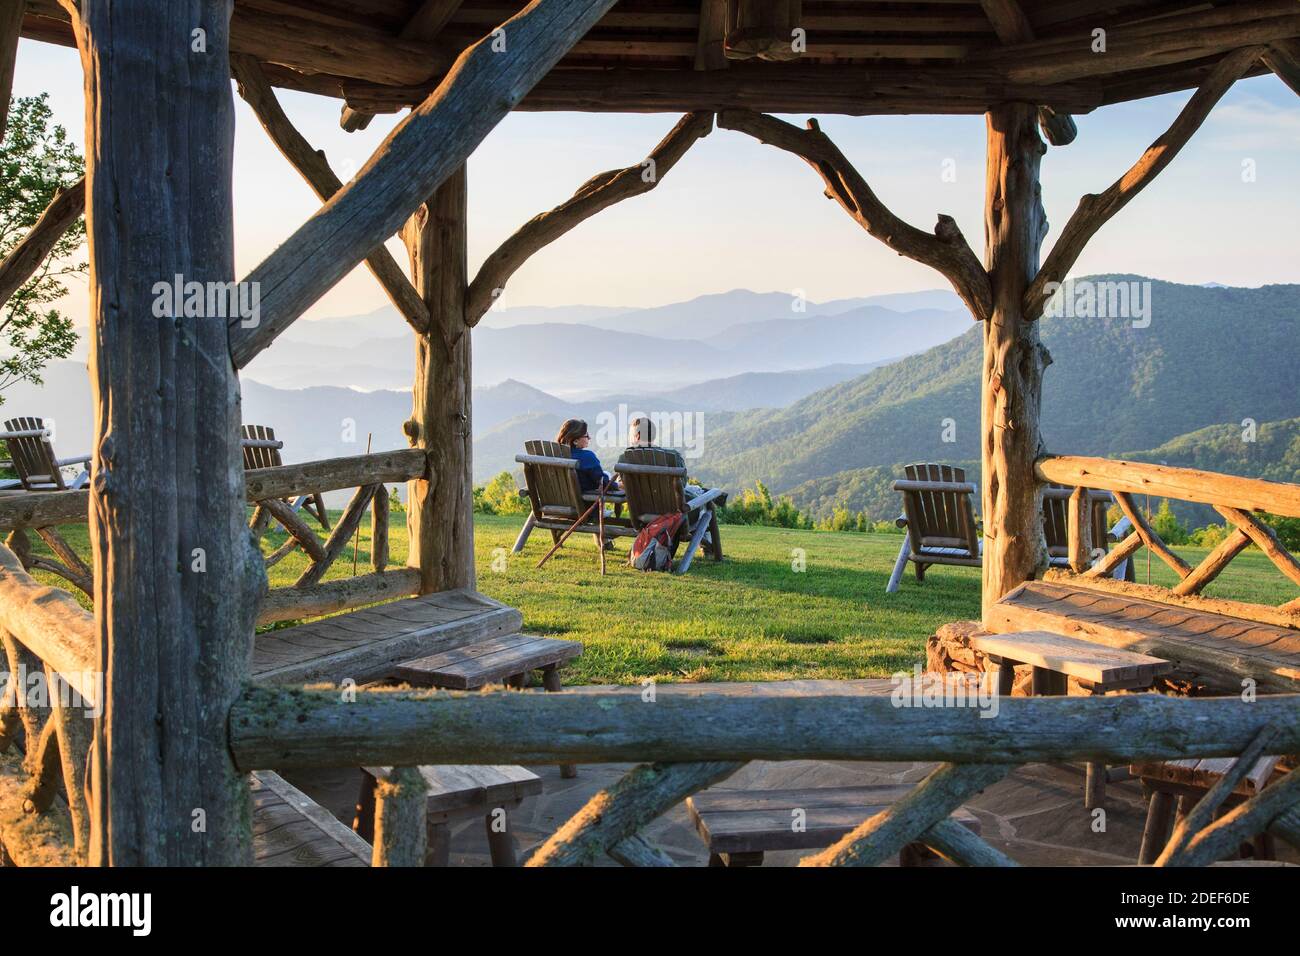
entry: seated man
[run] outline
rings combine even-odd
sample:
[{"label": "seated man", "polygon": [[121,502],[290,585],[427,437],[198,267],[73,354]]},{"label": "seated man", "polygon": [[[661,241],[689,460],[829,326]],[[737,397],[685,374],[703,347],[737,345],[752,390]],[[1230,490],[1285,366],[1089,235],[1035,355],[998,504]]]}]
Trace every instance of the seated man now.
[{"label": "seated man", "polygon": [[[625,452],[637,449],[647,449],[662,452],[672,459],[675,467],[686,468],[684,458],[677,450],[661,448],[654,444],[654,425],[648,416],[638,416],[629,422],[629,445]],[[684,482],[682,488],[684,498],[687,502],[707,490],[697,485]]]}]

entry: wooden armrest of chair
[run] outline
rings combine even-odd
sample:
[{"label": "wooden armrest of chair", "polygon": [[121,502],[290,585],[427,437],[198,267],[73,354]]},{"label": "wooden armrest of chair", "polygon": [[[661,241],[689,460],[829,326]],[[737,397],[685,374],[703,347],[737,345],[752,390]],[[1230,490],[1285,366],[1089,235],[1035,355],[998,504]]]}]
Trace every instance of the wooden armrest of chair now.
[{"label": "wooden armrest of chair", "polygon": [[246,448],[258,448],[281,449],[285,446],[282,440],[259,439],[241,438],[241,447]]},{"label": "wooden armrest of chair", "polygon": [[905,513],[902,513],[894,520],[895,526],[901,529],[905,529],[908,525],[908,520]]},{"label": "wooden armrest of chair", "polygon": [[577,459],[566,459],[555,457],[524,454],[514,456],[517,463],[567,468],[576,470],[579,464]]},{"label": "wooden armrest of chair", "polygon": [[655,465],[643,465],[619,461],[614,467],[615,473],[626,474],[667,475],[686,478],[688,474],[686,467]]},{"label": "wooden armrest of chair", "polygon": [[57,459],[56,463],[60,467],[64,467],[79,464],[88,464],[91,460],[92,456],[88,454],[69,458]]},{"label": "wooden armrest of chair", "polygon": [[902,492],[907,491],[923,491],[978,494],[978,490],[975,483],[903,479],[897,479],[892,486],[893,490]]},{"label": "wooden armrest of chair", "polygon": [[693,511],[710,504],[720,497],[725,497],[725,492],[721,489],[714,488],[707,491],[686,502],[687,511]]}]

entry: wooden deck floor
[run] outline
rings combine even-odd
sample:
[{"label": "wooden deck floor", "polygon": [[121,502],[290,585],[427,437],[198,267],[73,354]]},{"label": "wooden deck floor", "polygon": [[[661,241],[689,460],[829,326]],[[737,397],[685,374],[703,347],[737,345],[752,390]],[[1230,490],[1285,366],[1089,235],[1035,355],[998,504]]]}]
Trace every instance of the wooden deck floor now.
[{"label": "wooden deck floor", "polygon": [[268,683],[338,682],[349,678],[359,683],[384,677],[395,663],[477,641],[517,633],[523,624],[520,611],[469,590],[455,590],[387,603],[301,625],[262,633],[255,638],[252,679]]},{"label": "wooden deck floor", "polygon": [[1125,595],[1103,592],[1072,584],[1035,581],[1021,586],[997,603],[985,623],[995,633],[1031,630],[1043,630],[1080,637],[1109,646],[1129,649],[1172,661],[1182,669],[1253,679],[1265,690],[1292,692],[1300,689],[1300,631]]}]

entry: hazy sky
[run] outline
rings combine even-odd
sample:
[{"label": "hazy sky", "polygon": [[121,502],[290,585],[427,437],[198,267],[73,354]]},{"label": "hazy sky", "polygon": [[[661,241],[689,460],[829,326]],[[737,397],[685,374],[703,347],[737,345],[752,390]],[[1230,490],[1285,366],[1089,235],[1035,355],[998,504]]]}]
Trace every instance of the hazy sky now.
[{"label": "hazy sky", "polygon": [[[530,260],[511,280],[503,305],[654,305],[742,287],[760,291],[800,291],[813,301],[947,286],[935,272],[897,256],[860,229],[837,205],[821,196],[821,181],[801,160],[739,133],[719,129],[698,143],[653,192],[602,212]],[[1121,270],[1179,282],[1247,285],[1300,281],[1300,99],[1272,75],[1238,82],[1170,167],[1097,235],[1077,265],[1076,274]],[[530,217],[562,201],[595,173],[639,162],[677,120],[676,115],[516,113],[497,127],[469,163],[471,276],[482,258]],[[941,211],[954,216],[978,254],[983,254],[984,122],[982,117],[827,117],[819,117],[826,130],[896,214],[927,230]],[[1083,193],[1100,191],[1114,181],[1167,126],[1191,94],[1186,92],[1105,108],[1077,118],[1080,137],[1068,147],[1050,148],[1043,161],[1043,194],[1053,241]],[[235,198],[236,261],[241,276],[254,267],[319,206],[314,194],[272,146],[250,110],[236,95]],[[347,181],[401,117],[378,117],[365,132],[347,134],[338,127],[339,101],[279,90],[287,114]],[[55,116],[81,145],[84,133],[81,68],[74,50],[23,40],[19,49],[14,95],[48,92]],[[308,317],[365,313],[388,302],[363,266],[313,306]],[[81,281],[66,305],[83,323],[86,298]],[[947,159],[957,175],[951,183],[942,176]],[[403,265],[406,258],[396,240],[389,245]]]}]

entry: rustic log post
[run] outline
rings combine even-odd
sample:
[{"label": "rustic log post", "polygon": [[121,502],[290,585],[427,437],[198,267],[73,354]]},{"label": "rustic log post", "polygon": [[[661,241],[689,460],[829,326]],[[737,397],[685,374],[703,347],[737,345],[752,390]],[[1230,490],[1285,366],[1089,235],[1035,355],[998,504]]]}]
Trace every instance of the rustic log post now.
[{"label": "rustic log post", "polygon": [[[231,184],[234,118],[228,56],[230,0],[82,0],[81,54],[86,73],[88,218],[91,272],[91,370],[96,402],[90,536],[94,562],[99,670],[104,673],[104,707],[92,748],[91,865],[237,865],[252,862],[248,782],[234,769],[226,743],[227,715],[248,672],[253,624],[264,575],[244,521],[243,470],[239,439],[240,405],[225,316],[157,316],[158,283],[232,283],[234,276]],[[192,43],[202,29],[201,51]]]},{"label": "rustic log post", "polygon": [[1077,573],[1082,573],[1089,569],[1093,544],[1091,539],[1092,519],[1092,504],[1090,492],[1087,488],[1080,486],[1074,489],[1069,500],[1068,513],[1068,538],[1069,560],[1071,569]]},{"label": "rustic log post", "polygon": [[426,846],[427,785],[418,767],[398,767],[385,777],[376,781],[372,866],[420,867],[424,865]]},{"label": "rustic log post", "polygon": [[0,140],[7,130],[7,120],[18,44],[26,5],[25,0],[12,0],[0,9]]},{"label": "rustic log post", "polygon": [[993,309],[984,329],[984,367],[982,391],[982,503],[984,530],[983,603],[985,614],[995,601],[1048,566],[1041,522],[1041,488],[1035,475],[1035,460],[1044,453],[1039,427],[1043,371],[1052,358],[1040,341],[1037,325],[1022,307],[1026,287],[1038,271],[1040,246],[1048,226],[1040,200],[1039,165],[1045,147],[1037,132],[1035,108],[1019,102],[998,106],[986,114],[988,135],[986,198],[986,265],[993,291]]},{"label": "rustic log post", "polygon": [[411,445],[426,452],[426,475],[409,481],[406,513],[409,541],[408,564],[421,572],[420,594],[474,586],[471,402],[471,336],[466,325],[467,267],[466,171],[463,165],[443,184],[407,224],[404,235],[410,257],[412,277],[430,312],[430,331],[417,337],[412,417],[403,426]]}]

